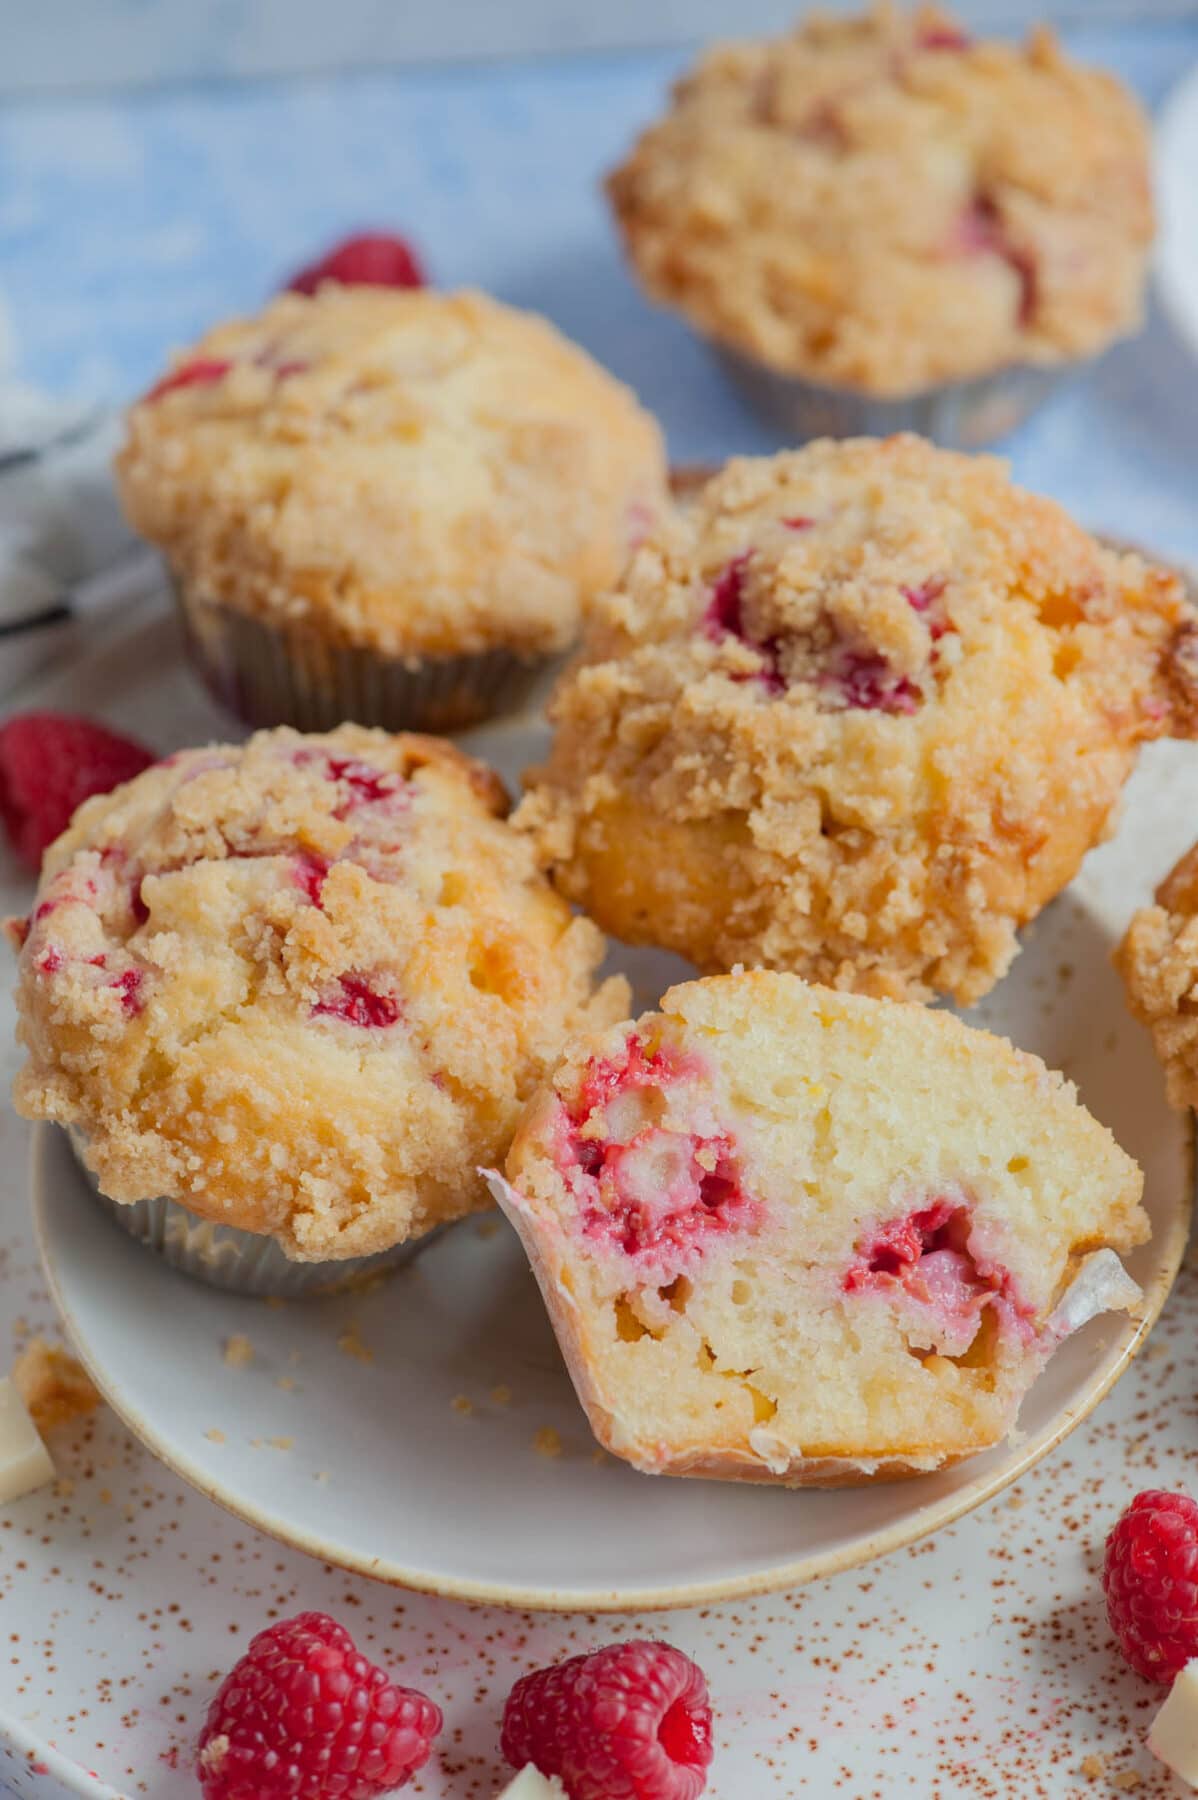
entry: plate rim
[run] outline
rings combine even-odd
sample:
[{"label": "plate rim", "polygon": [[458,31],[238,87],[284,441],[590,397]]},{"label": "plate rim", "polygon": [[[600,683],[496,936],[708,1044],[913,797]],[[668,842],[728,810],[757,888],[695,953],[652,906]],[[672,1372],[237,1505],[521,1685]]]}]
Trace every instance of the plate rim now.
[{"label": "plate rim", "polygon": [[1011,1453],[997,1466],[932,1505],[872,1532],[861,1542],[739,1575],[634,1592],[600,1588],[571,1591],[510,1586],[481,1580],[438,1577],[383,1559],[350,1556],[304,1531],[286,1529],[278,1520],[228,1493],[207,1471],[170,1449],[90,1355],[58,1280],[45,1215],[49,1205],[48,1165],[55,1126],[40,1121],[32,1133],[29,1160],[30,1199],[36,1248],[53,1303],[79,1360],[109,1406],[144,1447],[178,1477],[227,1512],[273,1540],[340,1569],[392,1587],[458,1601],[527,1612],[631,1614],[677,1610],[795,1589],[863,1565],[928,1537],[1000,1494],[1053,1450],[1097,1408],[1143,1347],[1174,1285],[1187,1246],[1195,1200],[1196,1119],[1188,1108],[1182,1123],[1182,1177],[1177,1205],[1170,1212],[1161,1243],[1163,1257],[1144,1293],[1144,1306],[1137,1318],[1123,1313],[1117,1338],[1096,1363],[1074,1406],[1067,1406],[1037,1434],[1020,1437],[1016,1426]]}]

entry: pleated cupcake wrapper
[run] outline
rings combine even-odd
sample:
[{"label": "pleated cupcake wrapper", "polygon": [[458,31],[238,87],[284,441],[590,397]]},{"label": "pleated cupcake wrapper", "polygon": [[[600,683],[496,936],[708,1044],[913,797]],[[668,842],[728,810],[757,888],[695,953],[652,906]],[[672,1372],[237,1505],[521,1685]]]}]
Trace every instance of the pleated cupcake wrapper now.
[{"label": "pleated cupcake wrapper", "polygon": [[784,375],[728,346],[712,345],[716,357],[760,417],[796,443],[819,437],[887,436],[901,432],[914,432],[950,449],[973,450],[1008,436],[1022,424],[1069,374],[1067,367],[1015,366],[983,377],[949,384],[907,397],[886,400],[850,390],[818,385],[798,377]]},{"label": "pleated cupcake wrapper", "polygon": [[439,1235],[441,1229],[373,1256],[302,1263],[289,1259],[273,1238],[202,1219],[175,1200],[161,1197],[122,1205],[102,1193],[84,1157],[81,1133],[69,1131],[72,1148],[99,1206],[127,1233],[163,1259],[168,1265],[210,1286],[251,1297],[270,1298],[310,1297],[355,1287],[411,1261]]},{"label": "pleated cupcake wrapper", "polygon": [[195,593],[176,580],[174,588],[192,661],[215,699],[250,727],[270,727],[286,724],[305,731],[329,731],[345,721],[391,730],[454,731],[524,707],[557,659],[500,648],[467,655],[405,659],[354,646],[337,645],[303,624],[266,621]]}]

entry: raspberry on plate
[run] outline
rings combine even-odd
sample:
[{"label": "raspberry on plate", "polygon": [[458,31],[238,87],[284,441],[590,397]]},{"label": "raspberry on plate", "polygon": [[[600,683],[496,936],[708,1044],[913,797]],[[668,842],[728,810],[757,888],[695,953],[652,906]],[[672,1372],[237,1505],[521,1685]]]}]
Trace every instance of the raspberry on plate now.
[{"label": "raspberry on plate", "polygon": [[369,1800],[402,1786],[425,1764],[443,1721],[439,1708],[418,1691],[397,1686],[357,1651],[348,1632],[325,1613],[305,1612],[261,1631],[222,1685],[211,1706],[199,1745],[198,1767],[204,1800]]},{"label": "raspberry on plate", "polygon": [[409,288],[426,286],[426,277],[416,253],[404,239],[389,233],[364,233],[348,237],[317,261],[301,269],[287,284],[287,290],[312,295],[323,282],[331,281],[343,284]]},{"label": "raspberry on plate", "polygon": [[543,1774],[560,1777],[570,1800],[694,1800],[703,1792],[713,1753],[711,1710],[705,1676],[683,1653],[664,1643],[639,1640],[610,1646],[531,1673],[517,1682],[505,1706],[502,1736],[503,1756],[515,1767],[532,1762]]},{"label": "raspberry on plate", "polygon": [[157,759],[138,743],[87,719],[45,711],[14,715],[0,727],[0,813],[14,849],[35,870],[46,848],[66,829],[76,808],[93,795],[105,793],[129,780]]},{"label": "raspberry on plate", "polygon": [[1198,1655],[1198,1503],[1184,1493],[1147,1489],[1132,1499],[1106,1540],[1103,1583],[1109,1620],[1126,1660],[1136,1672],[1153,1681],[1169,1684],[1188,1660]]}]

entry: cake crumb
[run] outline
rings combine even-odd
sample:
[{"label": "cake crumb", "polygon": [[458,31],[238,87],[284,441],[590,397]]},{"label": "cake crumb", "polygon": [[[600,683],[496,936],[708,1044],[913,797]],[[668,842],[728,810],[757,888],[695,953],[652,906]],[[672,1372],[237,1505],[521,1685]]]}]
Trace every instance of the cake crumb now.
[{"label": "cake crumb", "polygon": [[77,1360],[60,1346],[53,1345],[41,1336],[35,1336],[16,1359],[12,1371],[12,1379],[39,1433],[44,1434],[94,1411],[99,1404],[99,1394]]},{"label": "cake crumb", "polygon": [[1020,1510],[1025,1504],[1025,1497],[1017,1491],[1012,1493],[1008,1496],[1006,1504],[1010,1510]]},{"label": "cake crumb", "polygon": [[281,1451],[288,1451],[292,1449],[294,1445],[294,1439],[289,1436],[275,1436],[268,1439],[267,1441],[270,1446]]},{"label": "cake crumb", "polygon": [[536,1432],[533,1441],[534,1448],[539,1455],[549,1459],[561,1457],[563,1447],[559,1433],[552,1427],[543,1427]]},{"label": "cake crumb", "polygon": [[56,1497],[63,1498],[69,1498],[74,1494],[76,1485],[74,1479],[67,1477],[59,1477],[54,1484],[54,1492]]},{"label": "cake crumb", "polygon": [[102,1505],[111,1505],[113,1502],[113,1495],[111,1489],[105,1487],[100,1490],[98,1497]]},{"label": "cake crumb", "polygon": [[491,1388],[490,1397],[493,1403],[498,1406],[506,1406],[510,1404],[512,1397],[512,1389],[504,1383]]},{"label": "cake crumb", "polygon": [[591,1459],[592,1463],[598,1466],[605,1464],[610,1460],[607,1452],[602,1447],[598,1447],[592,1452]]},{"label": "cake crumb", "polygon": [[293,1377],[284,1375],[277,1378],[276,1382],[276,1386],[283,1391],[292,1391],[296,1388],[296,1383]]},{"label": "cake crumb", "polygon": [[471,1415],[475,1408],[469,1397],[463,1394],[457,1394],[451,1401],[452,1409],[465,1416]]},{"label": "cake crumb", "polygon": [[1121,1771],[1112,1777],[1112,1784],[1115,1788],[1125,1791],[1133,1791],[1141,1786],[1144,1778],[1140,1772],[1130,1768]]},{"label": "cake crumb", "polygon": [[231,1367],[248,1367],[254,1360],[255,1352],[251,1340],[243,1334],[233,1334],[225,1342],[223,1348],[223,1361]]},{"label": "cake crumb", "polygon": [[1080,1773],[1088,1779],[1093,1780],[1101,1778],[1105,1770],[1105,1757],[1099,1753],[1091,1753],[1084,1758],[1080,1765]]},{"label": "cake crumb", "polygon": [[364,1343],[359,1334],[359,1329],[355,1321],[337,1338],[337,1348],[343,1354],[367,1364],[374,1363],[374,1352]]},{"label": "cake crumb", "polygon": [[225,1434],[220,1428],[212,1427],[204,1435],[207,1440],[215,1444],[223,1444],[227,1441]]}]

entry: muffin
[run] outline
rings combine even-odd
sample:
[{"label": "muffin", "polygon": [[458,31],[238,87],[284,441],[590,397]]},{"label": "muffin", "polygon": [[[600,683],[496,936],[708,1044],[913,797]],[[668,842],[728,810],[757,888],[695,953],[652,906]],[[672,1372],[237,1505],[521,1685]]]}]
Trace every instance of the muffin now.
[{"label": "muffin", "polygon": [[505,796],[496,776],[445,742],[347,727],[325,736],[262,732],[245,744],[183,751],[84,806],[47,854],[31,919],[8,924],[20,952],[19,1033],[29,1057],[14,1087],[18,1112],[69,1127],[99,1188],[120,1215],[141,1202],[158,1203],[158,1215],[136,1214],[136,1229],[193,1271],[249,1292],[325,1285],[488,1203],[476,1165],[504,1154],[522,1106],[573,1031],[621,1016],[629,1001],[621,979],[593,986],[604,940],[589,921],[575,917],[535,871],[529,846],[504,822]]},{"label": "muffin", "polygon": [[1155,890],[1155,904],[1136,911],[1115,957],[1125,983],[1131,1011],[1151,1032],[1155,1050],[1164,1070],[1169,1101],[1179,1110],[1198,1105],[1198,843],[1182,857]]},{"label": "muffin", "polygon": [[716,47],[676,87],[670,108],[608,179],[608,192],[633,268],[653,298],[678,310],[721,350],[756,401],[794,436],[917,428],[945,442],[975,445],[1008,431],[1045,390],[1047,373],[1097,353],[1138,326],[1153,224],[1148,123],[1134,98],[1114,76],[1074,64],[1042,27],[1022,46],[972,40],[949,14],[931,6],[908,12],[880,5],[855,18],[816,12],[780,41]]},{"label": "muffin", "polygon": [[1053,504],[1013,487],[996,460],[961,456],[910,438],[817,443],[799,452],[732,462],[639,552],[620,586],[599,605],[580,662],[564,677],[552,702],[555,740],[516,816],[560,890],[623,940],[675,949],[707,972],[755,963],[891,998],[978,1000],[1007,969],[1017,949],[1016,931],[1073,877],[1086,851],[1103,836],[1141,740],[1196,731],[1196,620],[1175,577],[1099,545]]},{"label": "muffin", "polygon": [[[1012,1428],[1021,1399],[1063,1334],[1094,1310],[1137,1305],[1140,1293],[1115,1256],[1149,1237],[1138,1167],[1079,1103],[1073,1086],[1032,1057],[943,1013],[810,987],[792,976],[756,971],[684,984],[667,991],[660,1010],[572,1045],[519,1124],[500,1194],[525,1243],[578,1393],[600,1443],[646,1472],[714,1476],[793,1485],[833,1485],[939,1468],[996,1442]],[[1082,1264],[1086,1305],[1074,1306]]]},{"label": "muffin", "polygon": [[347,717],[368,725],[454,729],[522,700],[550,658],[573,642],[589,598],[617,577],[631,545],[648,530],[665,495],[661,432],[629,392],[544,321],[471,292],[456,295],[327,284],[311,296],[285,293],[257,317],[216,327],[131,409],[115,475],[129,519],[168,558],[194,659],[214,694],[249,724],[331,729]]}]

